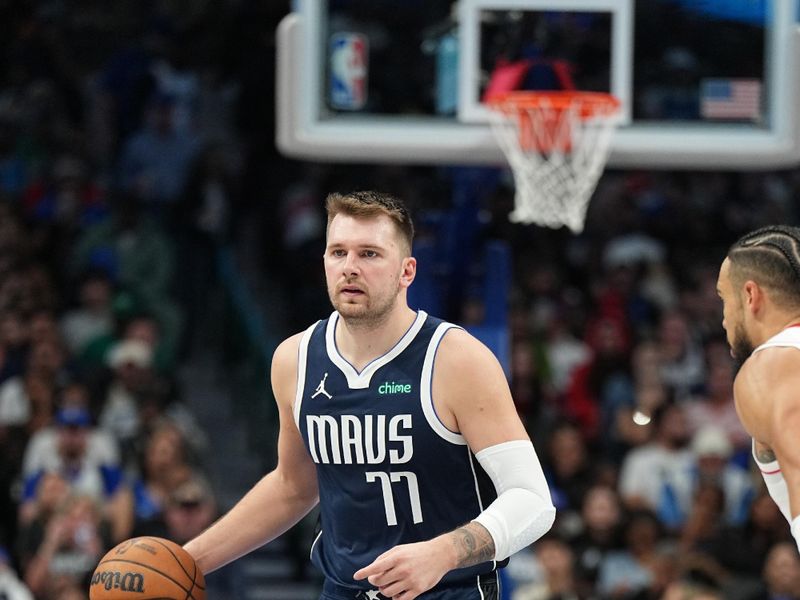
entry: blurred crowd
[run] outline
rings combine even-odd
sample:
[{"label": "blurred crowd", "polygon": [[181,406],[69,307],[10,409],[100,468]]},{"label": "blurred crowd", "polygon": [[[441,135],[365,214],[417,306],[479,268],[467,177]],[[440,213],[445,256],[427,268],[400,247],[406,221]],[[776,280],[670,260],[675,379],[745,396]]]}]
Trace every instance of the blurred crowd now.
[{"label": "blurred crowd", "polygon": [[[729,244],[747,230],[770,223],[797,223],[800,171],[762,173],[607,172],[593,199],[583,235],[509,223],[513,191],[505,175],[447,168],[304,164],[281,158],[273,148],[274,30],[287,5],[243,0],[78,2],[38,1],[0,5],[0,174],[0,598],[86,599],[86,578],[107,549],[131,535],[160,535],[183,543],[210,523],[219,511],[205,467],[207,436],[186,404],[178,368],[191,358],[215,286],[214,253],[227,243],[247,247],[259,271],[287,295],[286,335],[329,311],[319,262],[324,236],[323,200],[328,191],[378,187],[409,201],[423,237],[445,236],[453,224],[469,228],[474,251],[453,254],[474,257],[489,239],[509,246],[515,267],[508,299],[509,373],[514,398],[542,460],[559,516],[548,537],[513,558],[504,575],[509,599],[800,599],[800,558],[786,524],[753,468],[748,437],[738,423],[731,397],[734,369],[721,326],[721,305],[715,290],[718,267]],[[441,317],[478,325],[487,308],[468,284]],[[440,265],[440,274],[481,278],[481,264]],[[470,202],[463,200],[463,177],[470,177]]]},{"label": "blurred crowd", "polygon": [[258,3],[228,4],[218,13],[214,2],[65,2],[43,1],[0,3],[0,29],[4,41],[0,60],[0,598],[87,599],[88,578],[107,549],[134,535],[159,535],[183,543],[209,525],[220,511],[207,469],[207,438],[187,403],[178,370],[197,345],[199,324],[208,317],[208,298],[214,293],[214,251],[229,240],[249,164],[271,154],[269,137],[255,137],[249,127],[259,127],[261,87],[272,78],[244,59],[268,50],[270,40],[256,23],[276,20]]}]

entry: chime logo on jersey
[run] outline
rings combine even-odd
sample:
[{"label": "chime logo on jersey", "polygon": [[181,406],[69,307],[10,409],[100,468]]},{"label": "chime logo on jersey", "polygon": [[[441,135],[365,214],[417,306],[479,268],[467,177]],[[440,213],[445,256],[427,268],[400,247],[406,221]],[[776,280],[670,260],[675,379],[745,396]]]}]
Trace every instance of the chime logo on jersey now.
[{"label": "chime logo on jersey", "polygon": [[413,455],[412,414],[401,414],[392,416],[367,414],[358,416],[354,415],[306,415],[306,420],[309,450],[314,462],[324,464],[380,464],[388,458],[390,464],[402,464],[410,461]]},{"label": "chime logo on jersey", "polygon": [[385,382],[380,385],[377,392],[382,395],[391,394],[404,394],[411,393],[412,389],[412,384],[410,383],[396,382],[393,381],[389,382]]}]

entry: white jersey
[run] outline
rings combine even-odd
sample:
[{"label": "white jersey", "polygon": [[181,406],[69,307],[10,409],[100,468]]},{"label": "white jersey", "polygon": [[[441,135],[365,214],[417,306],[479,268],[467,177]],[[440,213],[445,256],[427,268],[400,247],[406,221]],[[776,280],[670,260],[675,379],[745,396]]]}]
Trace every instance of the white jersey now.
[{"label": "white jersey", "polygon": [[793,325],[782,330],[755,349],[752,353],[755,353],[771,347],[794,347],[800,350],[800,325]]},{"label": "white jersey", "polygon": [[[789,500],[788,490],[777,459],[766,463],[758,460],[755,453],[755,447],[753,447],[753,457],[762,474],[768,490],[771,496],[788,522],[792,522]],[[800,350],[800,326],[791,326],[784,329],[756,348],[753,353],[769,348],[778,347],[793,347]]]}]

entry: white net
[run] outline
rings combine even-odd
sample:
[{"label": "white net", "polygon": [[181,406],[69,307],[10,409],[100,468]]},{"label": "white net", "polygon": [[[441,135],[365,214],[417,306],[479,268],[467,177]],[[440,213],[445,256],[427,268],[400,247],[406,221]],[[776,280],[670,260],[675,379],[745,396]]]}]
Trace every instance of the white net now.
[{"label": "white net", "polygon": [[618,122],[618,103],[607,96],[590,93],[572,93],[568,102],[554,101],[549,94],[528,94],[524,102],[515,101],[514,93],[492,105],[492,129],[513,171],[515,186],[515,208],[509,216],[511,221],[528,224],[532,223],[554,228],[566,226],[575,233],[580,233],[583,229],[589,201],[608,158],[611,136]]}]

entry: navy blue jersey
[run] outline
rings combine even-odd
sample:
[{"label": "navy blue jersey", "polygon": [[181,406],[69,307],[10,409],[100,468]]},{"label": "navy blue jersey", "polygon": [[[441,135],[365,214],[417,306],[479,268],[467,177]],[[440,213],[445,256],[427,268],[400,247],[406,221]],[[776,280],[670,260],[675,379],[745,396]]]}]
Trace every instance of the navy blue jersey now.
[{"label": "navy blue jersey", "polygon": [[[445,332],[453,326],[419,311],[413,324],[394,347],[359,372],[339,354],[334,337],[338,313],[306,330],[299,348],[298,385],[293,414],[308,451],[316,466],[319,486],[321,529],[311,548],[311,561],[336,585],[368,590],[367,581],[354,582],[353,574],[393,546],[427,540],[465,524],[477,516],[496,496],[493,485],[460,435],[446,428],[436,415],[431,397],[432,375],[437,348]],[[449,572],[442,582],[475,581],[478,574],[492,572],[497,566],[493,561]]]}]

